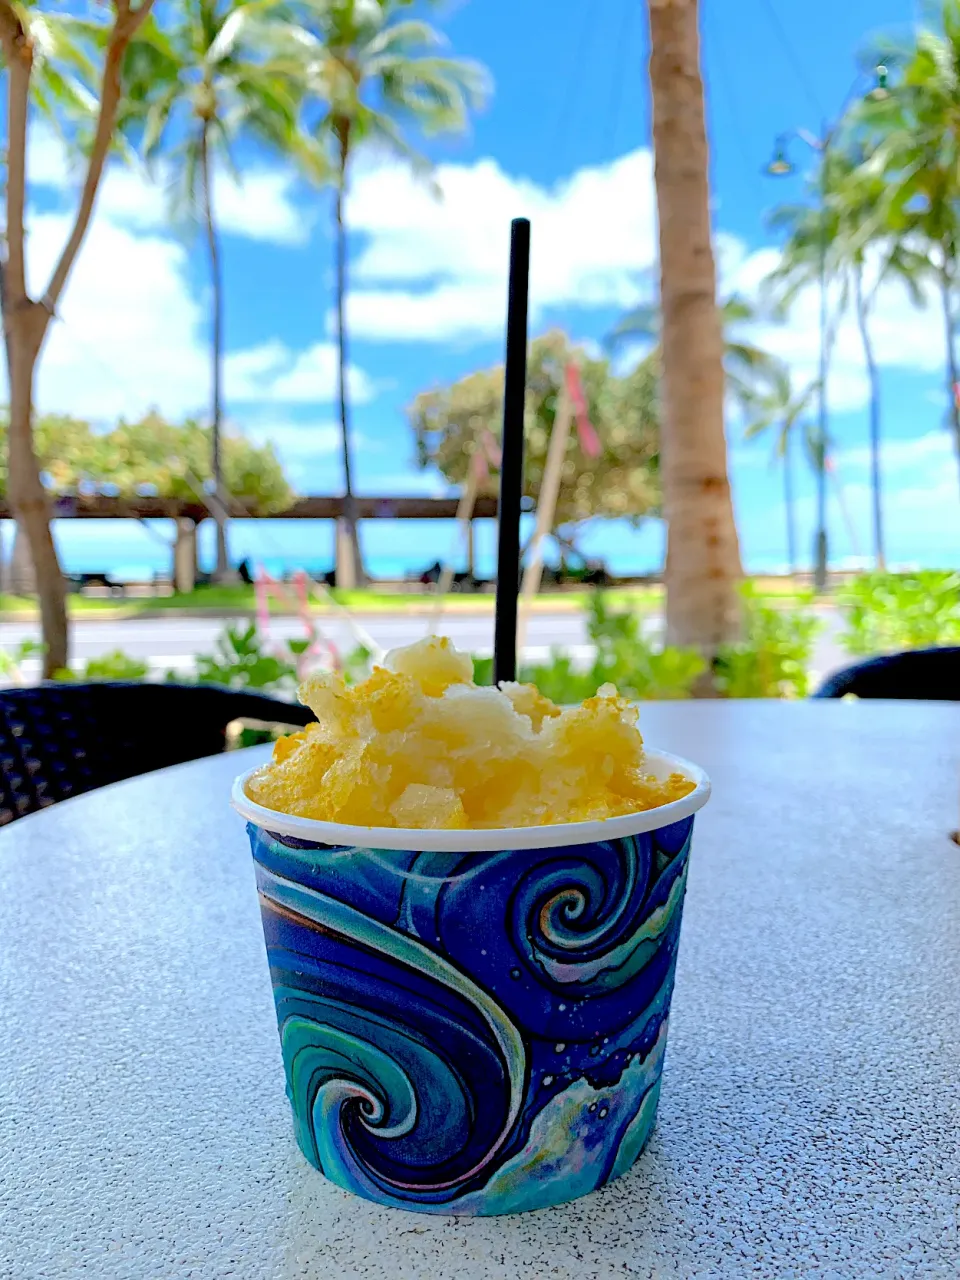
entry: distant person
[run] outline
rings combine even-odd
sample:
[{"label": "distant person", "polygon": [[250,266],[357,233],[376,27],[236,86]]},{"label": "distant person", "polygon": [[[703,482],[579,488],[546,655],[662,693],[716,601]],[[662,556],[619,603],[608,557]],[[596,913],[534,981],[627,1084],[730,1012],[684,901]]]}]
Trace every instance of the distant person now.
[{"label": "distant person", "polygon": [[244,558],[237,567],[237,572],[242,582],[247,585],[252,585],[254,580],[252,575],[250,562],[248,558]]}]

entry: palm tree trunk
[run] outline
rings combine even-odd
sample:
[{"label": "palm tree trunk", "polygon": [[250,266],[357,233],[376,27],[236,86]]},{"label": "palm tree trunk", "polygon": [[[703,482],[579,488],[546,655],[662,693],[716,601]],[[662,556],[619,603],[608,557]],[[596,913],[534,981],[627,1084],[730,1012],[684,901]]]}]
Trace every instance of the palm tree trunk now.
[{"label": "palm tree trunk", "polygon": [[347,339],[345,315],[345,302],[347,286],[347,239],[344,211],[349,150],[349,122],[344,120],[338,130],[340,149],[338,179],[335,204],[336,256],[336,300],[338,355],[338,384],[344,488],[343,517],[353,561],[352,574],[354,582],[337,585],[363,585],[365,578],[358,533],[357,505],[353,487],[347,387]]},{"label": "palm tree trunk", "polygon": [[229,563],[226,530],[225,492],[222,481],[222,451],[221,446],[222,402],[223,318],[222,277],[219,246],[214,217],[212,183],[208,142],[208,123],[205,119],[201,125],[200,157],[204,220],[206,233],[212,294],[211,383],[211,463],[215,498],[213,510],[217,533],[216,565],[215,576],[217,581],[225,581],[229,576]]},{"label": "palm tree trunk", "polygon": [[665,581],[667,595],[666,626],[668,643],[695,646],[711,660],[721,644],[737,637],[741,623],[737,586],[742,572],[728,476],[724,418],[723,347],[711,237],[705,111],[699,61],[698,0],[649,0],[655,177],[658,203],[662,310],[663,422],[661,461],[664,515],[668,530]]},{"label": "palm tree trunk", "polygon": [[863,290],[863,268],[858,264],[854,269],[855,306],[870,388],[869,422],[870,434],[871,478],[875,569],[880,572],[885,571],[885,556],[883,530],[881,462],[881,424],[879,371],[875,359],[868,321],[868,309]]},{"label": "palm tree trunk", "polygon": [[783,467],[784,499],[786,522],[787,546],[789,570],[791,577],[797,573],[797,552],[795,522],[795,511],[792,466],[792,441],[788,431],[784,438]]},{"label": "palm tree trunk", "polygon": [[952,298],[952,280],[948,253],[944,249],[942,264],[938,273],[940,285],[945,331],[947,366],[949,419],[953,435],[958,465],[960,469],[960,408],[957,361],[954,337],[954,324]]}]

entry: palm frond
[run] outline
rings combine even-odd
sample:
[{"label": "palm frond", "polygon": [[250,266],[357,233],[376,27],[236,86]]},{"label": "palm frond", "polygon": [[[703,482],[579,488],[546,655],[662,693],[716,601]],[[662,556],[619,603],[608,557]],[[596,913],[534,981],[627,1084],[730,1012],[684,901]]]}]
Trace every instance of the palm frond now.
[{"label": "palm frond", "polygon": [[636,307],[624,315],[606,336],[604,343],[608,350],[620,349],[625,343],[637,341],[648,343],[659,342],[661,327],[661,318],[659,305],[655,303],[645,303]]},{"label": "palm frond", "polygon": [[365,47],[364,55],[368,65],[372,65],[375,59],[388,55],[403,55],[412,49],[442,47],[448,42],[430,23],[421,20],[407,19],[385,26],[371,36]]},{"label": "palm frond", "polygon": [[720,305],[722,323],[726,327],[736,323],[751,322],[758,318],[756,304],[740,294],[734,293],[722,301]]}]

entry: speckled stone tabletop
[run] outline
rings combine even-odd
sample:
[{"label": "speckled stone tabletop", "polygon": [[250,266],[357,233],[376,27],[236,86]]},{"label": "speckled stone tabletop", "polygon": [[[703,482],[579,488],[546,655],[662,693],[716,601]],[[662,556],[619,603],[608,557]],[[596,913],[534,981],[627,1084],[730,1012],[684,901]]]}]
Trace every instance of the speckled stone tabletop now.
[{"label": "speckled stone tabletop", "polygon": [[721,702],[645,706],[642,720],[649,741],[702,762],[714,780],[714,797],[697,821],[658,1130],[632,1174],[574,1205],[512,1219],[434,1219],[374,1207],[327,1185],[296,1149],[289,1114],[251,864],[242,822],[228,807],[228,783],[254,756],[223,756],[125,782],[18,821],[0,834],[0,1277],[45,1278],[424,1280],[771,1278],[960,1277],[960,852],[947,836],[960,817],[960,706],[950,704]]}]

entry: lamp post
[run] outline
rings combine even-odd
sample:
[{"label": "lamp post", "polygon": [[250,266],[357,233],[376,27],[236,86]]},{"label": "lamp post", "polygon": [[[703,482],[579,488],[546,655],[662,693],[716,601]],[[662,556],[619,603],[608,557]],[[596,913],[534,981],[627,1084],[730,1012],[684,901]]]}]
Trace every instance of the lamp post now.
[{"label": "lamp post", "polygon": [[[827,461],[829,442],[829,411],[827,386],[828,358],[828,288],[827,273],[828,235],[828,156],[847,108],[862,80],[859,73],[845,99],[837,123],[822,122],[819,137],[800,127],[777,136],[773,156],[763,170],[768,176],[783,177],[794,174],[796,167],[787,153],[790,139],[798,138],[819,156],[818,192],[819,204],[818,267],[819,321],[818,399],[818,431],[820,446],[816,455],[817,524],[814,548],[814,581],[816,590],[821,593],[826,589],[829,558],[827,522]],[[888,96],[888,70],[883,64],[875,67],[873,87],[865,96],[872,101],[880,101]]]}]

